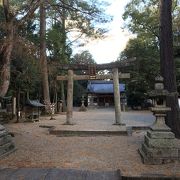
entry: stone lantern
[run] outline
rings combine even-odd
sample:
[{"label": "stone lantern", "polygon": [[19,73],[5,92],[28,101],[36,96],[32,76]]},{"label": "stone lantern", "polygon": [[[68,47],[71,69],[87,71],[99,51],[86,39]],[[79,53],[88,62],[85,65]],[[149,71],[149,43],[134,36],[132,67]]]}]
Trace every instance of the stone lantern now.
[{"label": "stone lantern", "polygon": [[162,76],[157,76],[155,79],[155,86],[154,90],[152,90],[149,94],[151,98],[152,96],[153,108],[152,106],[151,110],[156,118],[154,125],[150,128],[163,131],[170,130],[170,129],[165,123],[165,121],[166,113],[172,109],[166,106],[166,97],[169,93],[168,91],[164,89],[163,78]]},{"label": "stone lantern", "polygon": [[84,104],[85,100],[84,95],[82,95],[81,102],[81,106],[79,110],[80,111],[87,111],[87,109]]},{"label": "stone lantern", "polygon": [[166,96],[169,94],[167,90],[164,89],[163,78],[164,77],[158,76],[155,79],[155,88],[149,94],[152,98],[153,103],[154,107],[151,108],[151,110],[156,118],[156,119],[155,123],[151,126],[147,133],[144,137],[144,141],[140,149],[139,148],[139,152],[142,158],[143,163],[148,164],[161,164],[174,161],[174,160],[178,160],[178,149],[176,146],[176,141],[174,133],[172,133],[170,128],[165,124],[165,121],[166,113],[172,109],[166,106]]},{"label": "stone lantern", "polygon": [[51,116],[50,120],[55,120],[54,116],[55,112],[55,103],[51,103],[50,106],[50,110]]}]

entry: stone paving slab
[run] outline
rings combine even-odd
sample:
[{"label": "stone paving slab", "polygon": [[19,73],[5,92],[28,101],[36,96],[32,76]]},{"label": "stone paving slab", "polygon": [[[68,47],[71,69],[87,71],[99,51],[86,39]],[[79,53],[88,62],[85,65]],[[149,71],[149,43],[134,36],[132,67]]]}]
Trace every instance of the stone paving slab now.
[{"label": "stone paving slab", "polygon": [[[70,126],[66,125],[63,126],[64,130],[70,127],[74,128],[78,126],[81,128],[85,128],[87,127],[93,129],[97,129],[99,128],[108,130],[109,128],[114,129],[115,129],[119,126],[114,126],[115,120],[114,108],[108,108],[106,109],[99,109],[89,110],[85,112],[81,112],[75,111],[73,113],[73,121],[74,125]],[[128,111],[126,112],[122,112],[121,115],[122,123],[129,127],[129,126],[134,127],[145,127],[150,126],[154,123],[155,119],[151,111]],[[56,115],[54,116],[55,120],[51,120],[56,122],[52,123],[58,125],[63,125],[66,121],[66,116],[65,114],[63,115]],[[46,117],[41,117],[40,120],[48,119],[46,118]],[[51,125],[52,124],[50,120],[47,125]]]},{"label": "stone paving slab", "polygon": [[8,168],[4,169],[0,169],[0,180],[179,180],[179,177],[174,177],[166,176],[158,174],[145,174],[141,176],[135,176],[137,177],[129,176],[122,176],[120,170],[114,171],[92,171],[86,170],[68,169],[48,168],[23,168],[13,169]]},{"label": "stone paving slab", "polygon": [[55,116],[55,120],[47,122],[44,124],[41,123],[40,127],[50,127],[49,130],[50,134],[54,134],[60,136],[75,136],[80,135],[78,136],[105,135],[126,135],[131,134],[131,131],[134,130],[147,129],[152,125],[154,121],[154,117],[153,117],[151,112],[147,111],[143,112],[122,112],[121,118],[123,123],[125,124],[124,126],[116,125],[114,125],[115,121],[114,113],[114,109],[109,108],[105,109],[91,110],[84,112],[73,111],[73,119],[74,125],[65,125],[66,120],[66,116],[64,115],[57,115]]},{"label": "stone paving slab", "polygon": [[0,180],[121,180],[120,172],[118,171],[90,171],[86,170],[86,171],[70,169],[60,169],[54,168],[56,169],[40,168],[27,168],[11,169],[7,168],[9,169],[1,169],[0,172]]}]

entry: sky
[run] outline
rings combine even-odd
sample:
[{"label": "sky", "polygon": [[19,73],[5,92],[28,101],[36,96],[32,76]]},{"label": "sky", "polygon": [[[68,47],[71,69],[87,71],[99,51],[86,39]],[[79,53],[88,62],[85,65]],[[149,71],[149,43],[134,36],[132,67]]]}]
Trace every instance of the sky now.
[{"label": "sky", "polygon": [[122,15],[123,14],[125,5],[130,1],[128,0],[104,0],[111,4],[108,8],[106,12],[112,16],[113,16],[113,21],[108,25],[110,30],[109,31],[104,39],[91,41],[91,42],[82,47],[76,49],[76,52],[80,52],[84,50],[88,50],[93,56],[94,60],[98,63],[106,63],[114,61],[116,61],[121,51],[123,51],[126,46],[126,44],[131,36],[129,32],[127,31],[123,31],[121,27],[123,26],[123,22]]}]

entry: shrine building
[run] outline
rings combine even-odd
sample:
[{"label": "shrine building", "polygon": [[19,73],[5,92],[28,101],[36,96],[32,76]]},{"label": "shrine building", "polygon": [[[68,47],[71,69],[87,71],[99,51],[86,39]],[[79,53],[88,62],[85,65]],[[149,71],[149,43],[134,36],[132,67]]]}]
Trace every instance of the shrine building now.
[{"label": "shrine building", "polygon": [[[93,80],[89,81],[87,86],[88,100],[88,106],[101,107],[105,107],[114,106],[114,96],[113,81],[109,81],[103,80],[105,81],[99,80]],[[119,84],[119,89],[121,97],[121,103],[126,103],[125,86],[125,84]]]}]

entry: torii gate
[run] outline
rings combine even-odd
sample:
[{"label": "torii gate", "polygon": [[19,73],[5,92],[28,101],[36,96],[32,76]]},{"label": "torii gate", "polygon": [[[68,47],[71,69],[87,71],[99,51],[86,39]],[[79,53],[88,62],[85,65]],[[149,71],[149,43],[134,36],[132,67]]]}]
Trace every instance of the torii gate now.
[{"label": "torii gate", "polygon": [[[128,73],[120,73],[119,74],[118,69],[123,68],[127,66],[127,64],[119,62],[114,62],[116,63],[98,64],[83,65],[75,64],[71,64],[67,65],[62,64],[57,66],[64,70],[68,70],[68,75],[62,76],[57,76],[57,80],[66,80],[68,81],[67,94],[67,105],[66,124],[68,125],[72,125],[73,123],[73,85],[74,80],[98,80],[109,79],[113,79],[114,94],[115,110],[115,125],[122,125],[121,114],[120,98],[119,83],[119,79],[130,78],[130,74]],[[96,70],[104,70],[107,69],[112,69],[113,74],[100,75],[96,74]],[[78,75],[74,74],[73,70],[87,70],[89,71],[89,75]]]}]

